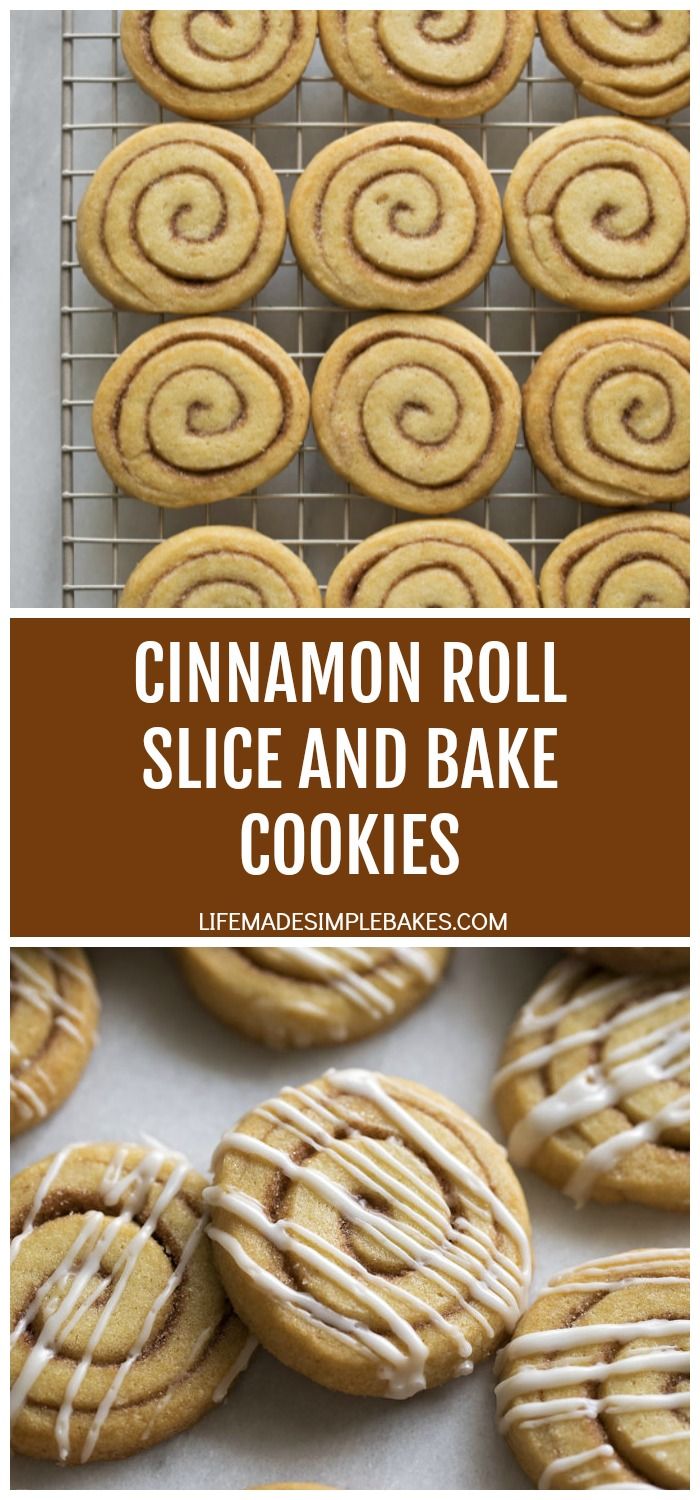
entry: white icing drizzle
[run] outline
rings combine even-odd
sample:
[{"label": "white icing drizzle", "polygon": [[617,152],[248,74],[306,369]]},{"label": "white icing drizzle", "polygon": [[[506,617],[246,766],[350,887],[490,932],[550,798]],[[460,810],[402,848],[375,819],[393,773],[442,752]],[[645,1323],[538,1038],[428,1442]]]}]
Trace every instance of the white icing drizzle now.
[{"label": "white icing drizzle", "polygon": [[[571,1077],[556,1092],[541,1099],[511,1130],[507,1149],[515,1165],[527,1166],[549,1138],[607,1109],[617,1106],[639,1090],[673,1080],[687,1069],[689,1061],[689,1000],[687,987],[665,991],[624,1005],[631,979],[604,979],[547,1010],[563,989],[573,988],[591,972],[587,964],[570,959],[559,965],[523,1009],[511,1033],[513,1041],[548,1032],[578,1012],[600,1002],[621,1002],[619,1009],[594,1026],[555,1038],[505,1064],[494,1076],[494,1091],[515,1076],[546,1068],[555,1057],[591,1046],[599,1046],[617,1032],[679,1002],[688,1001],[688,1016],[680,1015],[610,1050],[605,1066],[593,1062]],[[689,1123],[691,1094],[683,1092],[680,1097],[658,1109],[649,1119],[617,1132],[587,1152],[563,1188],[579,1204],[589,1197],[598,1179],[610,1172],[628,1154],[643,1143],[656,1143],[668,1129]]]},{"label": "white icing drizzle", "polygon": [[[98,1209],[90,1209],[62,1261],[41,1284],[11,1333],[11,1344],[17,1343],[43,1306],[45,1318],[11,1390],[11,1422],[16,1421],[42,1371],[52,1359],[60,1357],[69,1333],[100,1298],[107,1297],[68,1382],[54,1423],[58,1457],[65,1463],[70,1453],[71,1419],[81,1387],[91,1367],[97,1347],[126,1290],[145,1245],[151,1240],[164,1213],[180,1192],[191,1167],[182,1155],[156,1146],[147,1151],[129,1172],[124,1166],[131,1147],[119,1145],[107,1165],[98,1191],[106,1210],[120,1206],[120,1212],[108,1216]],[[161,1311],[173,1297],[206,1230],[208,1219],[206,1211],[197,1221],[165,1285],[153,1301],[95,1413],[80,1454],[80,1462],[89,1461],[127,1375],[147,1345]],[[22,1228],[11,1243],[11,1260],[32,1231],[45,1199],[70,1155],[81,1147],[71,1146],[51,1159]],[[122,1248],[108,1277],[102,1269],[103,1258],[124,1228],[134,1226],[155,1186],[158,1190],[147,1216]],[[165,1181],[157,1180],[165,1167]],[[229,1384],[237,1371],[229,1373]],[[191,1357],[193,1363],[201,1347]]]},{"label": "white icing drizzle", "polygon": [[[530,1249],[526,1232],[489,1186],[448,1150],[393,1097],[380,1076],[358,1069],[326,1073],[327,1091],[315,1085],[287,1090],[255,1111],[258,1118],[288,1132],[295,1139],[341,1166],[353,1180],[353,1191],[303,1161],[257,1137],[235,1130],[224,1137],[215,1156],[215,1165],[230,1150],[272,1166],[289,1181],[301,1184],[400,1264],[448,1294],[457,1309],[470,1314],[491,1337],[495,1334],[491,1314],[511,1329],[523,1308],[530,1276]],[[218,1185],[204,1190],[207,1204],[226,1210],[260,1234],[283,1255],[287,1254],[350,1294],[385,1332],[337,1312],[308,1291],[301,1291],[256,1262],[233,1235],[214,1226],[209,1236],[224,1247],[253,1283],[280,1302],[293,1306],[299,1315],[378,1363],[387,1395],[400,1400],[425,1387],[428,1347],[419,1330],[425,1323],[455,1344],[455,1375],[471,1371],[473,1349],[457,1324],[397,1279],[389,1281],[306,1225],[286,1218],[272,1221],[261,1204],[243,1191]],[[386,1142],[363,1136],[361,1126],[350,1130],[338,1098],[349,1095],[370,1100],[397,1131],[404,1143],[434,1162],[466,1203],[465,1214],[451,1220],[443,1195],[401,1156],[397,1159]],[[492,1220],[517,1246],[517,1260],[493,1245],[488,1230]],[[369,1205],[373,1195],[401,1208],[400,1223]],[[337,1124],[343,1125],[343,1138],[336,1139]]]},{"label": "white icing drizzle", "polygon": [[[495,1388],[499,1428],[504,1435],[514,1427],[535,1428],[564,1420],[595,1419],[604,1414],[689,1409],[690,1400],[688,1391],[611,1393],[596,1398],[579,1391],[570,1397],[546,1395],[546,1391],[571,1386],[588,1387],[611,1376],[645,1372],[689,1374],[690,1350],[676,1347],[675,1341],[690,1335],[690,1319],[649,1318],[626,1323],[579,1323],[515,1336],[496,1358],[497,1377],[512,1367],[513,1361],[524,1359],[528,1363],[511,1374],[505,1373]],[[688,1250],[652,1250],[626,1253],[587,1263],[552,1279],[540,1296],[592,1291],[615,1291],[640,1284],[688,1283],[689,1259]],[[629,1483],[624,1477],[607,1479],[589,1487],[586,1480],[597,1477],[592,1465],[601,1460],[619,1476],[627,1467],[608,1442],[553,1459],[540,1475],[539,1488],[553,1488],[559,1475],[579,1468],[576,1487],[656,1488],[643,1482]],[[661,1433],[635,1440],[635,1448],[662,1447],[667,1443],[688,1439],[686,1430],[665,1435]],[[616,1358],[594,1362],[584,1356],[587,1349],[601,1345],[615,1345]],[[625,1353],[625,1346],[644,1340],[655,1340],[653,1347]],[[572,1350],[572,1363],[557,1363],[552,1357]],[[535,1363],[540,1356],[553,1362],[542,1365]]]},{"label": "white icing drizzle", "polygon": [[[390,958],[377,963],[370,950],[348,946],[331,950],[310,946],[296,946],[293,950],[295,960],[305,967],[309,978],[327,982],[355,1007],[362,1010],[376,1021],[393,1015],[396,1007],[394,997],[385,993],[377,981],[379,977],[395,989],[402,989],[404,977],[396,963],[418,974],[428,983],[433,982],[438,974],[439,964],[431,949],[398,947],[391,950]],[[370,971],[375,977],[368,978]]]},{"label": "white icing drizzle", "polygon": [[[22,956],[19,950],[12,950],[11,964],[15,977],[11,974],[10,995],[31,1005],[42,1013],[52,1017],[53,1025],[63,1030],[83,1046],[88,1046],[80,1010],[71,1004],[47,978]],[[25,1070],[40,1078],[50,1094],[56,1090],[44,1070],[38,1067],[33,1057],[28,1057],[19,1064],[19,1072],[10,1072],[10,1096],[24,1121],[44,1119],[48,1112],[47,1102],[21,1075]],[[57,971],[82,984],[86,984],[86,974],[64,957],[60,950],[48,948],[33,950],[45,958]],[[14,1056],[18,1056],[18,1048],[11,1043],[11,1050]]]}]

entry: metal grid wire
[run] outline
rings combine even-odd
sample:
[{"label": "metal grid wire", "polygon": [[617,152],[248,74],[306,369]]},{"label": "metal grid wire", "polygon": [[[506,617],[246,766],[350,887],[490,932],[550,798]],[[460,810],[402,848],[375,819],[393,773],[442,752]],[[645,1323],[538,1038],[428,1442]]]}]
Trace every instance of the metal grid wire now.
[{"label": "metal grid wire", "polygon": [[[113,607],[133,566],[155,543],[174,532],[210,522],[253,526],[288,545],[307,562],[323,587],[346,549],[393,521],[412,517],[352,492],[325,462],[310,430],[295,461],[253,495],[209,506],[175,511],[151,507],[114,489],[94,452],[90,411],[98,383],[117,354],[158,319],[110,308],[84,277],[75,254],[75,220],[80,198],[96,167],[116,144],[145,126],[176,117],[159,108],[130,77],[119,47],[119,12],[63,12],[62,51],[62,228],[61,243],[63,602],[66,607]],[[279,175],[286,199],[305,164],[326,143],[366,124],[395,118],[395,113],[350,96],[331,76],[318,46],[303,79],[282,102],[250,122],[237,122],[233,128],[259,148]],[[483,285],[446,312],[482,337],[504,359],[522,385],[540,351],[580,317],[531,290],[512,267],[504,243]],[[515,162],[538,132],[580,114],[598,114],[552,66],[537,41],[527,68],[516,88],[490,114],[458,124],[443,121],[481,154],[502,193]],[[602,512],[553,493],[531,461],[521,434],[512,460],[497,489],[462,514],[511,541],[538,575],[547,552],[574,528]],[[289,351],[311,384],[321,357],[341,331],[361,316],[333,306],[299,271],[288,243],[279,269],[255,299],[230,314],[260,327]],[[688,333],[687,295],[652,315]],[[687,145],[687,114],[665,123]]]}]

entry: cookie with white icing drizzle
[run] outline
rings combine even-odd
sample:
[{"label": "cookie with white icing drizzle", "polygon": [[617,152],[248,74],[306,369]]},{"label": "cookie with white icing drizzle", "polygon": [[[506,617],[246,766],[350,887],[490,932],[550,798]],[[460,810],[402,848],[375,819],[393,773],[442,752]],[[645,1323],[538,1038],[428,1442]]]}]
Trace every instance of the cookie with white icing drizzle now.
[{"label": "cookie with white icing drizzle", "polygon": [[556,965],[518,1015],[508,1035],[494,1086],[496,1107],[508,1139],[508,1154],[515,1165],[530,1167],[579,1203],[591,1198],[601,1202],[631,1201],[672,1210],[686,1209],[689,1199],[689,1049],[690,999],[686,976],[617,975],[572,957]]},{"label": "cookie with white icing drizzle", "polygon": [[416,1007],[434,987],[445,970],[449,950],[439,947],[289,947],[186,948],[179,952],[183,969],[196,995],[220,1020],[269,1047],[303,1047],[350,1041],[382,1030]]},{"label": "cookie with white icing drizzle", "polygon": [[24,1170],[13,1180],[11,1194],[11,1429],[13,1449],[26,1455],[71,1464],[129,1456],[187,1428],[224,1397],[255,1345],[228,1302],[213,1263],[202,1196],[205,1181],[182,1156],[159,1147],[97,1144],[72,1146]]},{"label": "cookie with white icing drizzle", "polygon": [[499,1426],[523,1468],[541,1489],[685,1489],[689,1487],[690,1413],[689,1372],[689,1251],[681,1249],[635,1250],[586,1263],[553,1278],[519,1323],[513,1338],[498,1357],[496,1395]]},{"label": "cookie with white icing drizzle", "polygon": [[650,973],[664,975],[688,973],[690,964],[690,950],[686,947],[606,947],[574,950],[582,957],[599,964],[618,973],[629,974]]},{"label": "cookie with white icing drizzle", "polygon": [[213,1212],[210,1233],[223,1283],[257,1337],[279,1360],[327,1387],[349,1393],[402,1399],[467,1373],[501,1343],[524,1309],[530,1277],[529,1219],[523,1194],[502,1150],[486,1131],[454,1104],[420,1085],[358,1069],[330,1072],[303,1087],[291,1087],[257,1107],[223,1138],[214,1159],[214,1184],[204,1195]]},{"label": "cookie with white icing drizzle", "polygon": [[11,951],[10,978],[10,1113],[11,1135],[18,1135],[53,1113],[72,1093],[85,1068],[96,1040],[100,1004],[91,968],[84,954],[78,949],[44,949],[16,948]]}]

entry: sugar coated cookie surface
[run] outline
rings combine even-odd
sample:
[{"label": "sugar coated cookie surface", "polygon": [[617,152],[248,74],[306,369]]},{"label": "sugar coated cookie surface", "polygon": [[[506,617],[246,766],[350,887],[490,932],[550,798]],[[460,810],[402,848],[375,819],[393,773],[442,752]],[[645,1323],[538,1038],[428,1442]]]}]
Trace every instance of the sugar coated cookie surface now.
[{"label": "sugar coated cookie surface", "polygon": [[498,535],[468,522],[455,520],[409,522],[387,528],[351,549],[333,571],[326,593],[326,607],[341,608],[538,608],[539,598],[534,577],[519,553]]},{"label": "sugar coated cookie surface", "polygon": [[588,99],[631,116],[653,118],[667,115],[685,107],[690,98],[690,12],[661,9],[655,11],[625,10],[611,11],[581,10],[549,10],[536,12],[540,36],[548,56]]},{"label": "sugar coated cookie surface", "polygon": [[185,11],[167,10],[163,11],[124,11],[121,24],[121,47],[128,66],[140,85],[159,102],[174,112],[201,120],[236,120],[260,113],[285,96],[300,79],[313,52],[316,35],[316,11],[262,10]]},{"label": "sugar coated cookie surface", "polygon": [[128,579],[120,599],[122,608],[248,609],[271,608],[313,608],[322,605],[320,589],[309,569],[290,549],[258,532],[242,527],[208,526],[185,531],[163,541],[139,562]]},{"label": "sugar coated cookie surface", "polygon": [[260,152],[240,136],[208,125],[180,123],[153,126],[137,132],[115,148],[99,166],[81,202],[77,222],[77,251],[84,273],[107,298],[119,306],[147,312],[167,312],[194,315],[234,308],[256,293],[267,282],[279,263],[286,237],[286,214],[279,180]]},{"label": "sugar coated cookie surface", "polygon": [[557,545],[545,560],[540,575],[541,603],[547,608],[594,608],[611,609],[688,608],[690,601],[690,524],[687,517],[667,511],[646,511],[608,517],[576,529]]}]

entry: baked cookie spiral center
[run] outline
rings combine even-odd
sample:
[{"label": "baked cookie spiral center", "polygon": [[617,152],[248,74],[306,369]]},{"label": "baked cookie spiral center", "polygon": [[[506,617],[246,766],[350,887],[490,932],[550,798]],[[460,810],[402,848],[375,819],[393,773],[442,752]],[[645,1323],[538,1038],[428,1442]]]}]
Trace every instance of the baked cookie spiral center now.
[{"label": "baked cookie spiral center", "polygon": [[385,11],[378,12],[377,32],[389,63],[409,76],[423,82],[451,87],[472,83],[487,75],[499,61],[506,38],[507,20],[504,12],[444,11]]},{"label": "baked cookie spiral center", "polygon": [[[472,247],[477,223],[477,206],[464,175],[442,155],[406,143],[374,148],[345,163],[331,176],[322,202],[320,230],[337,258],[359,255],[365,263],[391,275],[425,279],[448,272],[462,261]],[[339,241],[337,225],[347,224],[345,246]]]},{"label": "baked cookie spiral center", "polygon": [[190,144],[186,167],[176,147],[165,147],[152,153],[158,159],[148,162],[150,180],[143,185],[142,157],[123,171],[111,195],[106,216],[106,242],[113,262],[129,275],[129,256],[123,241],[126,220],[130,221],[137,243],[146,259],[166,274],[189,280],[216,280],[242,269],[254,249],[260,233],[260,211],[254,192],[242,172],[216,154]]},{"label": "baked cookie spiral center", "polygon": [[352,404],[358,404],[362,435],[376,461],[390,472],[417,485],[434,486],[453,483],[476,465],[489,444],[493,418],[489,390],[479,369],[446,344],[432,347],[429,340],[408,338],[382,340],[361,355],[347,371],[342,383]]},{"label": "baked cookie spiral center", "polygon": [[593,481],[609,482],[611,463],[649,474],[667,475],[682,471],[686,465],[689,422],[689,386],[686,372],[667,350],[620,338],[611,361],[609,344],[587,350],[567,368],[555,391],[552,412],[552,428],[558,452],[571,469]]},{"label": "baked cookie spiral center", "polygon": [[243,11],[202,11],[198,12],[160,11],[153,13],[150,24],[150,44],[156,60],[164,70],[183,84],[200,89],[225,90],[252,84],[264,78],[283,62],[294,33],[294,18],[291,12]]},{"label": "baked cookie spiral center", "polygon": [[145,450],[174,468],[206,472],[241,464],[264,452],[274,441],[284,421],[284,407],[281,390],[271,374],[242,350],[232,351],[220,342],[188,339],[154,354],[138,368],[120,408],[119,433],[122,452],[135,465]]},{"label": "baked cookie spiral center", "polygon": [[530,232],[537,256],[546,264],[548,257],[549,216],[555,233],[555,246],[587,273],[613,280],[631,280],[659,275],[685,247],[688,231],[688,206],[673,170],[663,158],[633,144],[597,139],[589,143],[581,142],[556,154],[537,176],[527,196],[526,210],[530,218]]}]

